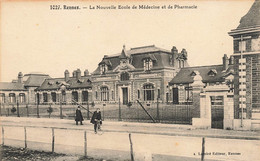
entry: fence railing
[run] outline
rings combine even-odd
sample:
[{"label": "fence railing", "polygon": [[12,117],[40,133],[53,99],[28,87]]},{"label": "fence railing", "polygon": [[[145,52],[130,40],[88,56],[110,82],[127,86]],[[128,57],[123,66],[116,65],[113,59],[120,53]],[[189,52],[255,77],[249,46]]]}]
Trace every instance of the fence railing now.
[{"label": "fence railing", "polygon": [[[150,117],[154,118],[155,122],[167,123],[182,124],[191,124],[192,122],[193,105],[180,105],[172,104],[156,103],[152,103],[146,104],[142,103],[144,110],[139,104],[135,102],[129,106],[120,104],[94,104],[88,103],[80,104],[81,107],[85,107],[81,109],[84,119],[90,119],[92,115],[96,108],[100,108],[102,115],[102,120],[110,120],[142,122],[154,122]],[[46,105],[40,104],[41,105],[33,104],[10,104],[12,105],[4,104],[0,104],[0,115],[3,116],[31,117],[47,117],[52,118],[71,119],[75,119],[75,111],[78,105],[76,104],[50,104]]]}]

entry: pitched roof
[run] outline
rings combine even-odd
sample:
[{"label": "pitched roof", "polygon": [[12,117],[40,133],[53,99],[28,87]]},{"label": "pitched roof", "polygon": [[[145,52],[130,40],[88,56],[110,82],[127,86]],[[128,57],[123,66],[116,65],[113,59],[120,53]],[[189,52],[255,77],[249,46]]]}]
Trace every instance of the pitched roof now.
[{"label": "pitched roof", "polygon": [[[182,68],[177,74],[169,83],[170,85],[174,84],[178,84],[193,83],[193,75],[195,71],[198,71],[200,74],[202,78],[202,82],[207,83],[219,82],[223,82],[224,80],[223,76],[224,76],[225,73],[223,71],[223,65],[212,65],[210,66],[204,66],[190,67]],[[215,71],[217,73],[213,76],[210,76],[209,72],[211,71]]]},{"label": "pitched roof", "polygon": [[53,78],[47,79],[43,82],[41,86],[36,89],[37,90],[56,90],[60,89],[60,86],[65,85],[67,86],[67,89],[85,88],[87,88],[91,87],[91,81],[90,77],[82,77],[79,79],[74,78],[76,77],[70,77],[68,81],[66,83],[64,79],[65,78]]},{"label": "pitched roof", "polygon": [[260,26],[260,0],[256,0],[246,15],[241,18],[239,26],[238,25],[237,29],[248,28],[258,26]]},{"label": "pitched roof", "polygon": [[[143,68],[143,65],[142,60],[145,58],[149,57],[153,60],[156,61],[156,66],[158,67],[169,66],[167,67],[172,67],[174,66],[170,65],[169,57],[168,53],[172,53],[170,51],[163,49],[157,47],[153,45],[149,46],[145,46],[143,47],[131,48],[130,50],[126,51],[123,49],[122,53],[114,55],[106,56],[105,56],[99,64],[102,63],[109,62],[110,66],[110,69],[108,70],[114,70],[120,63],[120,58],[126,57],[130,57],[132,60],[132,64],[130,64],[134,66],[134,68]],[[99,74],[100,72],[100,70],[98,66],[95,71],[91,74]],[[161,54],[154,54],[156,53],[160,53]],[[166,54],[162,54],[162,53],[164,53]]]},{"label": "pitched roof", "polygon": [[37,74],[33,73],[35,74],[26,74],[25,73],[24,78],[28,77],[27,80],[24,80],[24,86],[34,86],[38,87],[39,86],[43,83],[45,79],[50,78],[50,76],[46,74]]},{"label": "pitched roof", "polygon": [[22,83],[18,83],[6,82],[0,82],[0,90],[5,91],[11,91],[11,90],[15,91],[26,90],[26,89]]}]

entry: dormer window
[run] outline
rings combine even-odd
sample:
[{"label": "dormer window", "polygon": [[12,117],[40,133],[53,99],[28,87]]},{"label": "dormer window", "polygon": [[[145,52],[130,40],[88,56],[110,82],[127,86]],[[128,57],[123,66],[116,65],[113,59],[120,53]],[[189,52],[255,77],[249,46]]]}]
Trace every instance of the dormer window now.
[{"label": "dormer window", "polygon": [[106,64],[101,64],[100,66],[100,70],[101,74],[105,74],[106,73],[108,69]]},{"label": "dormer window", "polygon": [[189,75],[192,77],[196,76],[196,72],[194,71]]},{"label": "dormer window", "polygon": [[149,58],[143,60],[144,66],[144,70],[146,71],[150,71],[153,66],[153,63],[151,59]]},{"label": "dormer window", "polygon": [[215,69],[211,69],[208,73],[208,75],[212,77],[215,76],[216,76],[217,72]]}]

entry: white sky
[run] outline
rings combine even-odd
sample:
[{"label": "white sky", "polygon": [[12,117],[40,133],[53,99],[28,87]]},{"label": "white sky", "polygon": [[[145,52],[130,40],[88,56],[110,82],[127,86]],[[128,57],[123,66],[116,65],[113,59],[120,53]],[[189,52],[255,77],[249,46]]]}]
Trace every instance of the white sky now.
[{"label": "white sky", "polygon": [[127,49],[147,45],[153,45],[170,50],[172,46],[176,46],[180,52],[183,47],[188,51],[188,61],[191,66],[218,64],[222,64],[222,56],[225,54],[231,55],[233,49],[232,38],[227,34],[231,29],[235,29],[238,25],[241,17],[247,13],[254,1],[245,0],[247,1],[183,1],[147,2],[122,2],[121,5],[137,5],[141,4],[160,5],[197,5],[199,9],[193,10],[182,9],[176,10],[82,10],[71,11],[67,10],[59,10],[57,11],[49,9],[51,4],[88,6],[92,3],[92,5],[118,5],[119,2],[72,2],[2,2],[1,17],[1,81],[10,81],[17,78],[17,74],[21,71],[24,74],[37,71],[48,74],[52,77],[63,77],[65,69],[69,69],[70,75],[74,69],[80,68],[82,72],[87,69],[92,73],[105,55],[117,54],[121,52],[124,43]]}]

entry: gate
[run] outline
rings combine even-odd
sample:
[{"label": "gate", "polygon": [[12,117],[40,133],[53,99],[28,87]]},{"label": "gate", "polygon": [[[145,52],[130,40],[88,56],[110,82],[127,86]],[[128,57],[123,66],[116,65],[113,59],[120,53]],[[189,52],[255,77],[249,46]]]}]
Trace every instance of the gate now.
[{"label": "gate", "polygon": [[223,96],[211,96],[211,128],[223,129],[224,110],[224,107]]},{"label": "gate", "polygon": [[224,113],[224,106],[222,105],[212,105],[211,108],[211,120],[212,120],[211,124],[211,128],[223,129],[223,125]]}]

